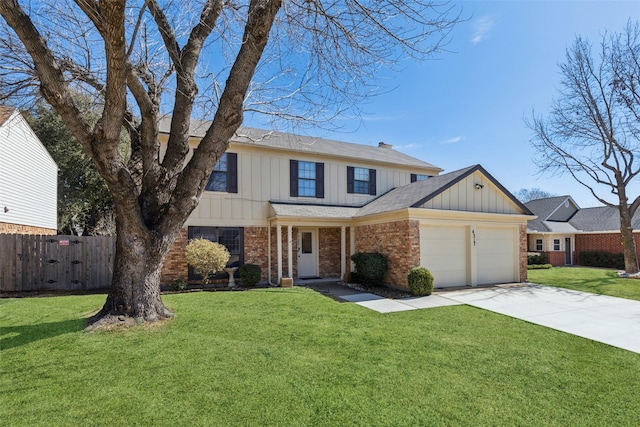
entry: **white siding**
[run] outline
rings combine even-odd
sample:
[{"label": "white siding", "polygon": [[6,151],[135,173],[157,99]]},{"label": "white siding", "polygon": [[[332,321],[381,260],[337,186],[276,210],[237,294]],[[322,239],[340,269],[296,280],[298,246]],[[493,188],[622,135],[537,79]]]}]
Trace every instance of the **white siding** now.
[{"label": "white siding", "polygon": [[16,112],[0,127],[0,222],[41,227],[56,230],[57,226],[57,166],[51,157],[21,115]]},{"label": "white siding", "polygon": [[[401,165],[394,166],[351,161],[333,157],[324,158],[307,154],[266,149],[262,147],[247,147],[246,145],[232,144],[228,151],[238,153],[238,193],[214,192],[205,191],[198,206],[188,220],[187,225],[209,225],[214,224],[232,226],[266,226],[269,213],[269,201],[339,205],[362,205],[393,188],[410,183],[410,173],[437,174],[436,170],[422,170],[414,168],[405,168]],[[321,199],[310,197],[291,197],[289,192],[290,160],[317,162],[324,163],[324,181],[325,197]],[[376,196],[347,193],[347,166],[363,167],[376,170]]]},{"label": "white siding", "polygon": [[[508,214],[521,214],[521,209],[498,188],[494,185],[479,172],[475,172],[427,202],[421,207],[435,209],[478,212]],[[481,185],[481,188],[476,188],[477,184]]]}]

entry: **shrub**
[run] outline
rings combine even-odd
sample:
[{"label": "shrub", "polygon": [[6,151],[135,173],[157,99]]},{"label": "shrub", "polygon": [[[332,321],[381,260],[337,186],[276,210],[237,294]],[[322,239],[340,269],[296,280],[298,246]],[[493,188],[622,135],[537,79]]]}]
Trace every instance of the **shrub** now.
[{"label": "shrub", "polygon": [[578,254],[580,264],[586,266],[610,268],[625,269],[624,256],[622,253],[611,253],[600,251],[583,251]]},{"label": "shrub", "polygon": [[194,268],[197,272],[203,276],[203,281],[206,285],[210,276],[220,271],[225,267],[229,260],[230,254],[226,247],[218,243],[207,240],[202,238],[198,238],[190,241],[187,245],[185,254],[188,264]]},{"label": "shrub", "polygon": [[532,264],[527,266],[527,269],[530,270],[547,269],[551,269],[553,265],[549,264]]},{"label": "shrub", "polygon": [[528,258],[528,265],[543,265],[548,263],[548,253],[544,252],[533,254],[528,255],[527,260]]},{"label": "shrub", "polygon": [[434,280],[433,276],[429,270],[423,267],[413,267],[410,271],[407,277],[410,291],[414,295],[429,295],[432,293],[434,285],[433,284]]},{"label": "shrub", "polygon": [[261,277],[261,268],[255,264],[247,263],[242,265],[239,269],[239,273],[243,286],[254,286],[260,281]]},{"label": "shrub", "polygon": [[169,288],[173,291],[181,291],[186,289],[187,284],[185,280],[181,279],[174,279],[171,283]]},{"label": "shrub", "polygon": [[360,284],[368,286],[374,286],[381,285],[388,266],[386,258],[381,253],[356,253],[351,256],[351,260],[355,263],[356,272],[356,276],[359,280]]}]

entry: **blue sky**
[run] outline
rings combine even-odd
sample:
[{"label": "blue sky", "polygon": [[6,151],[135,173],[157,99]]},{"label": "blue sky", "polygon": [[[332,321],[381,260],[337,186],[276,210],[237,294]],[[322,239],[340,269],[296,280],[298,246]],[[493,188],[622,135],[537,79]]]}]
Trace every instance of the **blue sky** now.
[{"label": "blue sky", "polygon": [[598,202],[569,176],[558,177],[537,176],[529,141],[532,134],[523,121],[534,110],[539,114],[545,114],[557,92],[560,80],[558,64],[565,61],[565,49],[580,35],[598,44],[604,30],[621,32],[629,18],[640,19],[640,1],[514,1],[459,1],[453,3],[463,7],[463,15],[471,18],[454,28],[448,49],[455,53],[442,53],[438,59],[421,63],[408,63],[402,72],[390,75],[387,86],[396,89],[379,97],[363,107],[366,113],[360,122],[347,124],[348,133],[331,133],[320,129],[315,136],[371,145],[383,141],[408,154],[439,166],[447,172],[479,163],[513,193],[521,188],[537,187],[558,195],[571,194],[581,207],[598,206]]}]

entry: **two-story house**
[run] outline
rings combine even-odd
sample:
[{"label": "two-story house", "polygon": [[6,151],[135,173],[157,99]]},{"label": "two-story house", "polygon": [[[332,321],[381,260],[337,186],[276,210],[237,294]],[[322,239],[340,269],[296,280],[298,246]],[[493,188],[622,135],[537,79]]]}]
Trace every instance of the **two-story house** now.
[{"label": "two-story house", "polygon": [[[388,285],[406,288],[409,269],[422,264],[433,272],[438,287],[518,282],[526,279],[526,222],[532,218],[530,211],[479,165],[440,175],[441,168],[394,150],[388,143],[370,146],[248,128],[240,128],[214,170],[199,204],[186,223],[186,227],[168,257],[163,273],[163,283],[188,276],[184,248],[188,239],[201,236],[224,244],[232,255],[231,264],[255,263],[261,266],[264,280],[277,284],[283,276],[299,279],[322,277],[343,278],[351,269],[350,255],[359,252],[381,252],[389,259]],[[205,122],[192,121],[191,144],[195,148],[209,125]],[[166,136],[170,122],[165,118],[160,124],[160,131]]]}]

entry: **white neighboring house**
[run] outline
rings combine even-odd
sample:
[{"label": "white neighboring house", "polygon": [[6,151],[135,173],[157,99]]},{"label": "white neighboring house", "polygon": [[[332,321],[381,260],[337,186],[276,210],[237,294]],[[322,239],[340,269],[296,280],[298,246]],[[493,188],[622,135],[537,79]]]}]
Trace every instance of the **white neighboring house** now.
[{"label": "white neighboring house", "polygon": [[23,117],[17,109],[0,106],[0,233],[37,234],[57,234],[57,183],[58,169],[57,165]]}]

